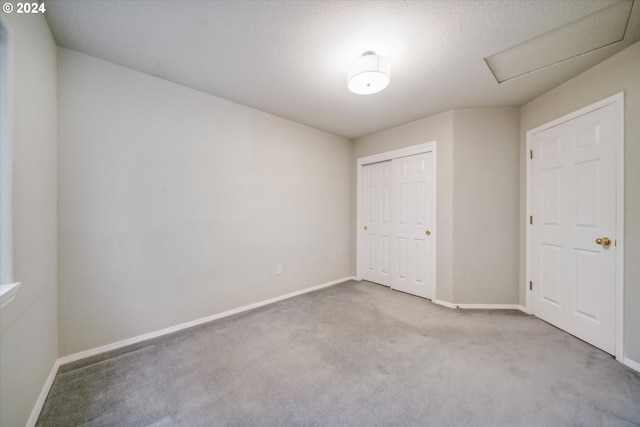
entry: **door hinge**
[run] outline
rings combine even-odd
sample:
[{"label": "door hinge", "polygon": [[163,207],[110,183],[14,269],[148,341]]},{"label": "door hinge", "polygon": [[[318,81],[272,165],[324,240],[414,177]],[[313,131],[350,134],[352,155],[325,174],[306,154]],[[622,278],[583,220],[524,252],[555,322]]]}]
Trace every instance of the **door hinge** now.
[{"label": "door hinge", "polygon": [[530,157],[530,159],[533,159],[533,150],[531,150],[529,151]]},{"label": "door hinge", "polygon": [[532,281],[529,281],[529,290],[532,290]]},{"label": "door hinge", "polygon": [[533,223],[533,216],[530,216],[529,219],[530,224],[532,225]]}]

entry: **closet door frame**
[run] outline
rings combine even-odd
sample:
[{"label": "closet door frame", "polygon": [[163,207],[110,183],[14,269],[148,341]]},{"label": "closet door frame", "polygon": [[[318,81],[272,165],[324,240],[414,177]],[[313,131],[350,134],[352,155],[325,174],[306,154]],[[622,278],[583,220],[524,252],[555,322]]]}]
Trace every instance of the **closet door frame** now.
[{"label": "closet door frame", "polygon": [[[363,191],[364,177],[363,170],[365,165],[375,163],[392,160],[398,158],[431,152],[433,152],[434,158],[434,177],[437,177],[437,164],[436,141],[432,141],[420,144],[386,152],[358,158],[357,161],[357,209],[356,232],[356,280],[362,280],[365,269],[366,254],[364,252],[366,248],[366,233],[362,232],[364,225],[364,198]],[[435,279],[436,275],[435,269],[438,262],[434,261],[433,282],[433,298],[436,296],[437,283]],[[432,238],[437,240],[437,231],[434,226]],[[437,225],[436,208],[434,205],[434,220]],[[437,248],[437,241],[434,240],[434,248]],[[437,249],[433,259],[437,259]],[[436,191],[436,201],[437,199],[437,189]]]}]

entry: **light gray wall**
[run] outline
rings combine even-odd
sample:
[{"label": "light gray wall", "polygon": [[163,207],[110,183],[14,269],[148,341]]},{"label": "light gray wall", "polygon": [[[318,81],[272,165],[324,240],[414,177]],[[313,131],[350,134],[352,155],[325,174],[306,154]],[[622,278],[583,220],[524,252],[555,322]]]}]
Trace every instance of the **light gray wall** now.
[{"label": "light gray wall", "polygon": [[56,295],[57,261],[56,251],[57,241],[57,162],[56,47],[44,18],[40,15],[18,15],[14,13],[3,15],[13,33],[14,49],[14,106],[13,110],[14,180],[14,279],[23,283],[16,298],[0,311],[0,426],[24,426],[57,357],[57,308]]},{"label": "light gray wall", "polygon": [[[351,161],[352,148],[349,140],[63,48],[59,50],[59,231],[60,235],[59,324],[61,356],[100,346],[323,283],[350,276]],[[284,264],[284,275],[276,276],[276,264]]]},{"label": "light gray wall", "polygon": [[454,216],[453,273],[454,293],[452,302],[459,303],[517,304],[518,298],[519,197],[519,108],[485,108],[453,110],[453,166]]},{"label": "light gray wall", "polygon": [[[639,189],[640,177],[640,42],[632,46],[523,106],[521,110],[521,148],[525,151],[526,143],[526,131],[619,92],[625,91],[625,234],[624,261],[625,303],[624,307],[625,319],[625,354],[636,363],[640,363],[640,193]],[[520,232],[520,303],[525,304],[525,230],[523,221]],[[520,204],[521,218],[526,214],[525,193],[526,183],[524,155],[521,158],[520,187],[521,191]]]},{"label": "light gray wall", "polygon": [[[356,170],[356,162],[358,158],[432,141],[437,141],[437,190],[437,205],[436,218],[437,236],[436,249],[437,257],[436,298],[446,301],[452,301],[453,295],[453,111],[443,113],[354,140],[354,157],[352,161],[353,196],[352,238],[355,249],[356,229],[356,186],[355,182]],[[352,253],[351,267],[354,275],[356,270],[356,254],[354,249]]]}]

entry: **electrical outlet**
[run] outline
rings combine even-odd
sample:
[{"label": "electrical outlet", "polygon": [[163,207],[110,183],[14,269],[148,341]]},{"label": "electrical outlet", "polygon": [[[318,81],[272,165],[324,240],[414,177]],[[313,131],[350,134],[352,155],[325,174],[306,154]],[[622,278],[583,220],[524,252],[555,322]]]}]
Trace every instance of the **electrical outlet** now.
[{"label": "electrical outlet", "polygon": [[276,274],[279,275],[283,274],[283,265],[277,265],[277,270]]}]

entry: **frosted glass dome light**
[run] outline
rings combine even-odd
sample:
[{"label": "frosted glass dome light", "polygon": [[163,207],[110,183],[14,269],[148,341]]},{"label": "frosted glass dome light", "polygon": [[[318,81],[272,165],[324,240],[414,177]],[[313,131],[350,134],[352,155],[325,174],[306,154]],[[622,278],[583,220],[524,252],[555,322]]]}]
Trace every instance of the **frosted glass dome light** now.
[{"label": "frosted glass dome light", "polygon": [[363,53],[361,57],[354,61],[351,65],[348,76],[348,87],[351,92],[358,94],[372,94],[381,91],[387,87],[390,81],[390,61],[386,58],[378,55],[372,51],[368,51]]}]

